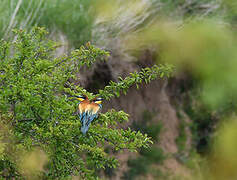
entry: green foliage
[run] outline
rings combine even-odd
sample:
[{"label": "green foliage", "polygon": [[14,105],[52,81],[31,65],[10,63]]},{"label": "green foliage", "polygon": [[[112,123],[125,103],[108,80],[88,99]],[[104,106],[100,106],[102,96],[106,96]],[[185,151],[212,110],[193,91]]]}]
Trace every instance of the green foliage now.
[{"label": "green foliage", "polygon": [[130,168],[128,172],[125,173],[123,178],[126,179],[130,180],[134,179],[138,176],[140,175],[144,175],[148,173],[152,173],[153,169],[151,166],[153,164],[162,164],[163,161],[166,157],[162,149],[157,147],[152,147],[148,149],[141,149],[140,154],[140,155],[142,155],[137,158],[133,159],[129,159],[127,163]]},{"label": "green foliage", "polygon": [[99,92],[100,96],[108,100],[109,99],[116,96],[119,97],[121,90],[125,95],[128,89],[128,88],[135,84],[137,88],[139,88],[139,84],[143,82],[143,81],[146,83],[150,83],[150,81],[155,79],[159,77],[162,78],[169,77],[173,71],[173,66],[168,64],[164,64],[166,65],[155,65],[151,68],[145,68],[143,69],[139,72],[130,73],[130,77],[126,77],[125,79],[119,78],[120,81],[116,83],[112,81],[109,83],[110,84],[103,89],[105,90],[99,90]]},{"label": "green foliage", "polygon": [[[118,166],[118,162],[115,158],[110,156],[105,150],[108,147],[115,151],[121,151],[125,149],[136,152],[139,147],[147,148],[152,141],[148,136],[130,129],[123,129],[117,128],[117,124],[128,121],[128,115],[122,111],[111,110],[99,116],[97,120],[91,124],[90,128],[87,134],[83,135],[80,130],[80,121],[75,114],[77,105],[77,102],[73,101],[73,96],[81,94],[87,95],[90,99],[100,95],[107,99],[115,96],[119,96],[118,92],[122,91],[125,93],[131,85],[141,83],[142,81],[149,82],[154,79],[160,77],[168,76],[171,71],[170,66],[155,66],[150,69],[147,68],[138,73],[132,73],[130,77],[120,80],[117,84],[113,82],[98,94],[94,95],[81,87],[69,82],[68,79],[75,79],[75,75],[83,65],[91,66],[97,60],[104,60],[108,53],[92,46],[89,43],[85,46],[81,46],[78,50],[74,50],[70,55],[54,58],[54,50],[58,47],[57,43],[47,40],[45,36],[48,33],[42,28],[34,28],[29,34],[22,30],[15,30],[14,32],[17,39],[13,42],[1,40],[0,45],[0,117],[1,121],[0,146],[1,158],[0,165],[2,177],[27,178],[40,177],[46,179],[65,179],[74,176],[78,176],[84,179],[93,179],[97,177],[96,172],[107,167],[114,168]],[[41,166],[36,168],[34,174],[28,172],[24,167],[31,167],[37,153],[41,152],[42,159]],[[26,166],[22,166],[25,162]]]},{"label": "green foliage", "polygon": [[176,140],[176,143],[178,150],[177,154],[176,152],[175,155],[176,159],[188,167],[192,168],[191,167],[193,162],[195,151],[196,153],[196,147],[193,147],[187,148],[187,141],[188,139],[187,128],[189,128],[194,124],[185,121],[183,115],[180,111],[177,111],[177,116],[179,119],[179,123],[178,127],[179,133],[175,140]]},{"label": "green foliage", "polygon": [[149,171],[149,167],[151,164],[148,159],[147,159],[143,157],[138,157],[140,158],[133,159],[129,159],[127,163],[130,168],[130,170],[129,171],[125,173],[123,178],[126,179],[133,179],[137,176],[148,173]]},{"label": "green foliage", "polygon": [[237,19],[237,4],[235,0],[223,0],[222,3],[223,7],[224,6],[226,10],[226,15],[227,19],[231,21],[233,25],[237,26],[236,25]]},{"label": "green foliage", "polygon": [[186,128],[188,125],[183,119],[182,114],[179,112],[177,112],[179,120],[180,120],[179,127],[179,134],[177,138],[176,137],[176,142],[178,149],[179,152],[177,153],[181,153],[185,151],[187,139]]},{"label": "green foliage", "polygon": [[[133,159],[129,159],[127,163],[130,168],[124,175],[124,179],[134,179],[138,176],[140,175],[144,175],[148,173],[152,173],[154,169],[150,166],[153,164],[162,164],[162,163],[166,157],[162,149],[156,145],[153,145],[150,149],[141,148],[139,152],[139,157]],[[150,120],[151,121],[155,114],[148,111],[144,111],[142,116],[142,120],[137,122],[133,122],[133,128],[142,132],[142,133],[146,133],[150,136],[151,136],[154,141],[158,140],[159,135],[162,129],[162,124],[160,123],[156,124],[151,124]],[[158,174],[154,175],[157,176],[157,175]]]},{"label": "green foliage", "polygon": [[[221,120],[226,118],[227,117],[232,116],[232,114],[236,112],[236,106],[237,106],[234,100],[234,99],[228,101],[228,103],[224,103],[220,106],[222,107],[216,108],[214,109],[210,107],[201,99],[202,91],[199,86],[196,85],[192,87],[191,88],[187,94],[187,96],[185,99],[184,105],[183,109],[187,114],[190,117],[191,121],[190,125],[187,125],[190,127],[192,134],[192,143],[193,147],[197,152],[202,153],[208,153],[212,144],[213,138],[213,134],[216,129],[217,125]],[[198,80],[195,81],[198,82]]]},{"label": "green foliage", "polygon": [[91,0],[52,0],[39,0],[41,1],[27,0],[18,1],[12,0],[1,0],[0,15],[0,37],[7,38],[12,36],[11,29],[14,28],[23,28],[29,30],[36,25],[45,27],[51,31],[56,33],[60,32],[64,33],[67,37],[71,44],[78,47],[91,39],[91,33],[92,29],[93,17],[90,11],[91,5],[95,1]]},{"label": "green foliage", "polygon": [[190,128],[192,132],[192,139],[194,147],[197,151],[197,152],[201,153],[208,152],[210,146],[211,136],[210,134],[212,133],[214,129],[213,128],[215,123],[217,123],[219,118],[216,113],[216,116],[214,113],[207,105],[200,100],[200,92],[197,91],[197,88],[194,88],[193,92],[191,93],[187,99],[186,103],[184,107],[185,112],[186,112],[192,121]]},{"label": "green foliage", "polygon": [[[162,3],[163,6],[161,10],[164,15],[169,16],[172,14],[176,14],[176,17],[172,17],[173,19],[177,18],[181,18],[181,17],[188,20],[193,17],[194,18],[201,18],[209,16],[210,17],[220,16],[222,14],[223,10],[220,5],[221,3],[220,1],[216,0],[192,0],[188,1],[184,0],[160,0],[159,3]],[[154,0],[155,2],[158,0]]]},{"label": "green foliage", "polygon": [[147,133],[148,135],[148,136],[152,137],[153,140],[158,140],[158,136],[160,133],[162,129],[162,123],[159,121],[156,125],[152,124],[149,124],[152,118],[154,117],[155,113],[151,112],[150,112],[146,110],[146,111],[143,112],[142,119],[138,122],[134,122],[132,126],[133,126],[134,130],[141,131],[143,133]]},{"label": "green foliage", "polygon": [[146,158],[149,162],[154,163],[158,163],[158,164],[162,163],[165,158],[165,156],[163,150],[161,148],[153,147],[152,148],[146,149],[142,149],[140,152],[141,155]]},{"label": "green foliage", "polygon": [[91,6],[94,2],[94,0],[69,0],[71,1],[65,0],[56,0],[56,2],[51,0],[44,0],[45,8],[44,12],[42,12],[42,16],[39,21],[40,22],[36,22],[37,24],[41,26],[45,26],[50,29],[54,30],[56,28],[55,27],[64,33],[72,44],[76,47],[80,47],[80,45],[90,40],[91,40],[91,36],[93,21],[94,17],[92,15],[90,10]]}]

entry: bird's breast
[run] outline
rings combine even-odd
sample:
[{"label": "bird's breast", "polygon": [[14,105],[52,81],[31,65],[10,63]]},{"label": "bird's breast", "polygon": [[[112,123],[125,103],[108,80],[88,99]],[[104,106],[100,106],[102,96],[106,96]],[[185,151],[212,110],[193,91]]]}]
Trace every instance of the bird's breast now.
[{"label": "bird's breast", "polygon": [[100,107],[100,106],[94,103],[90,103],[84,102],[86,103],[81,102],[83,103],[80,103],[78,107],[80,114],[83,114],[84,112],[88,112],[92,114],[95,114],[99,111]]}]

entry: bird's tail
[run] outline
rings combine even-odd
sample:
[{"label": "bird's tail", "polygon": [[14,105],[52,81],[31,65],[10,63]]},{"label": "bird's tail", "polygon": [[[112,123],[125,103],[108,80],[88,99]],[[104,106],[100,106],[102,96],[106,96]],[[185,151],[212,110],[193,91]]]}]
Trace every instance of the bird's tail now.
[{"label": "bird's tail", "polygon": [[81,132],[85,135],[89,128],[90,124],[90,115],[87,111],[82,117],[82,121]]},{"label": "bird's tail", "polygon": [[89,113],[88,112],[84,114],[85,115],[81,117],[82,121],[81,120],[82,123],[81,132],[85,135],[88,130],[91,123],[94,119],[95,118],[99,115],[95,114]]},{"label": "bird's tail", "polygon": [[89,127],[85,125],[84,124],[81,128],[81,132],[85,135],[88,130]]}]

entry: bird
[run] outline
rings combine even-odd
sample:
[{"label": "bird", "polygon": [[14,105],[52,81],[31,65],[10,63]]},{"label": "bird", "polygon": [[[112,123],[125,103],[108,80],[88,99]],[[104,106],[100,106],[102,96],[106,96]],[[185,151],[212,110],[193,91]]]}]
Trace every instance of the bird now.
[{"label": "bird", "polygon": [[77,113],[80,119],[81,123],[81,132],[85,135],[89,128],[91,122],[96,118],[98,118],[98,114],[99,112],[102,108],[102,101],[103,99],[99,97],[97,97],[91,100],[89,100],[87,96],[83,95],[84,96],[79,95],[81,96],[77,96],[77,100],[79,100],[78,107],[78,113]]}]

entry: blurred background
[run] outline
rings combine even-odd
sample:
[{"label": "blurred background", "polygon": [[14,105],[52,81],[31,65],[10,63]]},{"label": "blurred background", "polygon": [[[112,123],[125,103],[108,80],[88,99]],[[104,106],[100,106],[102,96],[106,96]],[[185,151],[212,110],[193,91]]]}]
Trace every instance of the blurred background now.
[{"label": "blurred background", "polygon": [[124,111],[130,115],[130,120],[127,126],[148,134],[154,142],[150,149],[140,149],[138,153],[134,154],[126,152],[116,155],[121,165],[115,169],[106,168],[99,176],[105,179],[194,179],[200,180],[204,179],[237,180],[237,120],[236,116],[237,84],[237,0],[132,0],[128,1],[116,0],[18,0],[0,0],[0,39],[15,39],[12,29],[16,28],[25,29],[30,32],[33,26],[45,27],[49,31],[48,38],[59,42],[63,45],[57,49],[56,57],[64,54],[88,42],[112,53],[108,61],[96,63],[91,69],[84,68],[78,76],[78,83],[89,91],[95,93],[108,84],[111,80],[118,81],[118,77],[127,77],[130,72],[138,71],[142,68],[165,63],[173,64],[175,68],[174,76],[170,79],[153,81],[150,85],[144,84],[137,90],[135,86],[129,90],[128,94],[104,103],[104,111],[113,108]]}]

